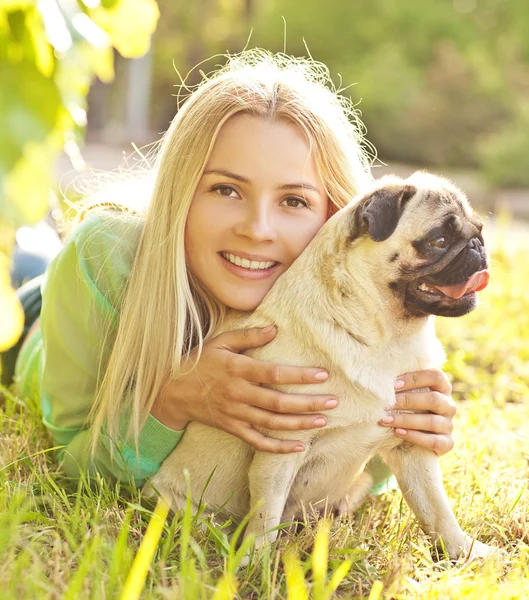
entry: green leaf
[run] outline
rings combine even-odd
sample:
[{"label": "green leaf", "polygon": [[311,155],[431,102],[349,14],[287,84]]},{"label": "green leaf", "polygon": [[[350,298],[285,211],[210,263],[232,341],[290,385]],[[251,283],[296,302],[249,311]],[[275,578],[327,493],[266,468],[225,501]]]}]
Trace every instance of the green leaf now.
[{"label": "green leaf", "polygon": [[101,6],[105,9],[111,9],[115,7],[115,5],[120,1],[118,0],[101,0]]},{"label": "green leaf", "polygon": [[27,8],[33,7],[35,4],[35,0],[1,0],[0,5],[1,9],[7,12],[12,12],[18,10],[23,10]]},{"label": "green leaf", "polygon": [[132,58],[142,56],[149,50],[151,37],[155,29],[159,16],[159,11],[155,0],[119,0],[112,9],[106,10],[100,7],[88,12],[94,22],[104,29],[110,35],[113,46],[126,58]]},{"label": "green leaf", "polygon": [[301,563],[297,552],[294,548],[288,548],[285,552],[283,556],[288,600],[308,600],[309,596]]},{"label": "green leaf", "polygon": [[[0,251],[0,313],[2,317],[0,320],[0,352],[4,352],[15,344],[18,340],[22,332],[24,323],[24,314],[20,303],[15,293],[11,288],[10,284],[9,267],[9,261],[7,255]],[[5,224],[0,221],[0,231],[3,237],[11,237],[5,227]]]},{"label": "green leaf", "polygon": [[54,58],[52,48],[45,38],[43,27],[42,18],[36,9],[28,12],[26,19],[26,25],[28,32],[33,44],[35,56],[35,63],[37,68],[44,76],[48,78],[52,75],[54,66]]},{"label": "green leaf", "polygon": [[49,190],[52,184],[51,175],[55,153],[49,143],[30,142],[25,146],[23,155],[17,162],[15,166],[4,178],[3,194],[0,198],[0,213],[5,220],[17,227],[25,223],[34,223],[43,217],[46,213],[48,205]]},{"label": "green leaf", "polygon": [[16,64],[0,63],[0,79],[2,83],[0,97],[0,112],[3,124],[0,136],[0,174],[7,172],[14,167],[23,154],[25,145],[31,141],[44,141],[55,127],[61,104],[59,93],[54,81],[46,77],[30,61],[24,61]]}]

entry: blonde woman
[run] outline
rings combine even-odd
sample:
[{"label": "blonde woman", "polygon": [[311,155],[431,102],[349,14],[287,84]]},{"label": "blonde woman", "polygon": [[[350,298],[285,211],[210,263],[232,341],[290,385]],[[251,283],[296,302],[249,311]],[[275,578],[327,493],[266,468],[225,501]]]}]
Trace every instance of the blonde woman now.
[{"label": "blonde woman", "polygon": [[[214,335],[226,309],[255,310],[278,277],[288,269],[332,213],[343,206],[371,181],[353,107],[333,91],[324,66],[315,63],[256,50],[229,58],[228,64],[203,82],[183,104],[164,137],[151,177],[113,188],[105,201],[85,211],[59,255],[48,268],[42,291],[42,313],[24,343],[16,366],[19,391],[40,396],[43,420],[55,444],[63,446],[58,455],[65,473],[76,478],[83,471],[140,483],[153,474],[178,443],[192,419],[222,429],[264,452],[301,452],[304,446],[296,441],[295,430],[326,426],[322,411],[334,408],[341,399],[318,394],[318,384],[329,376],[324,370],[262,363],[244,355],[244,350],[268,343],[276,333],[273,324],[261,330],[235,331]],[[450,385],[442,372],[425,371],[403,375],[396,383],[397,407],[431,414],[389,414],[380,425],[394,428],[395,434],[442,454],[452,449],[452,418],[455,412]],[[314,395],[283,394],[266,387],[267,383],[314,383]],[[287,440],[272,439],[259,432],[255,426],[293,431]],[[370,469],[380,484],[389,474],[376,460]],[[133,198],[146,199],[144,208],[129,209]],[[427,386],[432,392],[406,393]]]}]

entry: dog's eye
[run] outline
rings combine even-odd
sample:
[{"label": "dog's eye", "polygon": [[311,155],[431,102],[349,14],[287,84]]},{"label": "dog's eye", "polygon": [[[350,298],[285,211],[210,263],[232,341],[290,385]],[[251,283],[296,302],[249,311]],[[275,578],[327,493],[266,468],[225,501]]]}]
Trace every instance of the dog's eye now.
[{"label": "dog's eye", "polygon": [[449,244],[448,239],[448,238],[444,236],[440,236],[440,237],[434,239],[429,242],[430,245],[436,248],[443,249],[447,248]]}]

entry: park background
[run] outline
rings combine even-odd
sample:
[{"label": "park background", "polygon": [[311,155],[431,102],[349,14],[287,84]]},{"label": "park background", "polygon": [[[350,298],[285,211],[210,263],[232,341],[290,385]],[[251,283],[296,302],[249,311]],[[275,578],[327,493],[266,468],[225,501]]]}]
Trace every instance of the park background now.
[{"label": "park background", "polygon": [[[453,565],[431,562],[426,542],[398,493],[392,492],[370,502],[353,518],[334,523],[328,535],[313,523],[297,536],[290,532],[263,562],[236,573],[228,540],[220,527],[200,528],[185,515],[167,522],[149,573],[143,598],[210,598],[280,598],[329,597],[331,587],[340,582],[336,595],[346,598],[529,598],[529,532],[527,523],[529,467],[529,302],[526,297],[529,205],[529,9],[527,0],[200,0],[0,0],[0,342],[7,345],[16,334],[19,314],[8,280],[9,262],[14,245],[29,238],[15,234],[46,218],[51,225],[65,210],[64,196],[74,201],[94,170],[105,171],[138,165],[137,147],[147,154],[173,117],[182,76],[190,87],[224,61],[223,54],[257,46],[315,59],[328,65],[334,84],[356,103],[373,149],[375,175],[390,171],[406,174],[419,167],[446,174],[460,184],[486,220],[491,258],[492,284],[482,294],[482,307],[462,320],[438,319],[438,331],[448,351],[448,366],[459,407],[456,450],[442,460],[447,489],[459,520],[469,532],[506,550],[501,562],[484,565]],[[82,484],[75,490],[65,484],[47,452],[50,442],[40,420],[36,399],[18,397],[5,390],[1,408],[0,491],[0,587],[5,598],[118,598],[151,514],[136,492],[120,490],[102,481],[95,491]]]}]

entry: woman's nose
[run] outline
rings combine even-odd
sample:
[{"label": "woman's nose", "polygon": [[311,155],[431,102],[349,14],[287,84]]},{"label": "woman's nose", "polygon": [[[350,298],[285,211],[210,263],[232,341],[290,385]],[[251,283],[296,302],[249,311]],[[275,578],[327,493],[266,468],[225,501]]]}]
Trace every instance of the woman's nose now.
[{"label": "woman's nose", "polygon": [[277,238],[272,216],[266,207],[248,207],[248,209],[242,217],[239,223],[235,227],[235,234],[243,236],[257,242],[271,241]]}]

